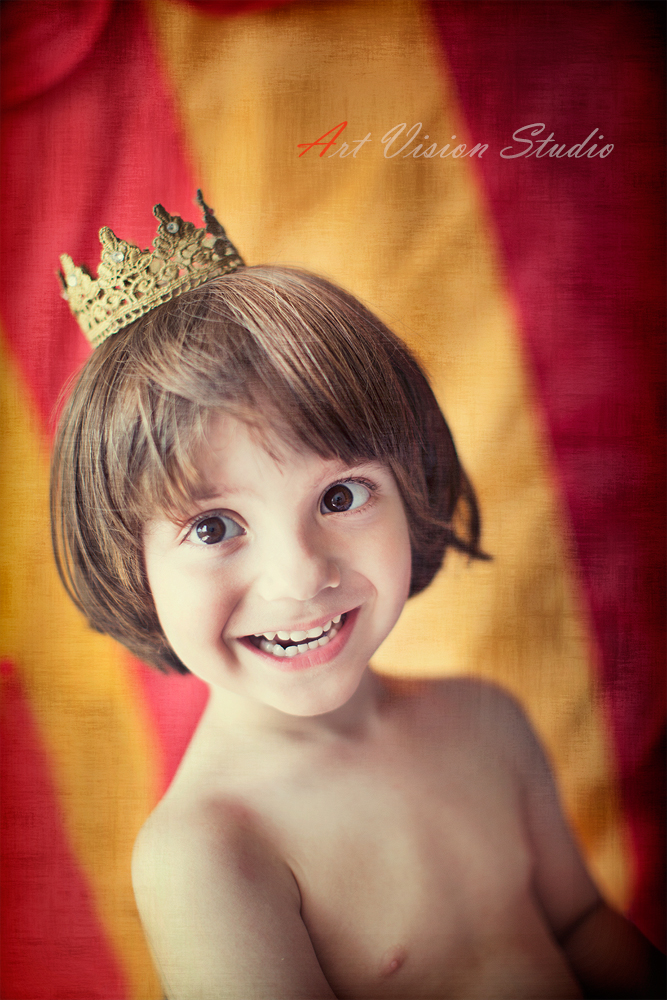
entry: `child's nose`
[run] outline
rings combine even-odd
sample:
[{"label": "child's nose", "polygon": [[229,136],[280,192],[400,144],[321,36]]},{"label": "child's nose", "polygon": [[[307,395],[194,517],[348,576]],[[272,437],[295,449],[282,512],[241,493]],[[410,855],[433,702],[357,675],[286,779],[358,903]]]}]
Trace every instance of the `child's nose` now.
[{"label": "child's nose", "polygon": [[304,537],[295,532],[285,532],[280,538],[274,537],[269,550],[265,549],[259,571],[258,588],[260,596],[265,600],[293,599],[301,602],[313,600],[323,589],[339,587],[341,580],[341,573],[337,564],[330,554],[318,547],[317,540]]}]

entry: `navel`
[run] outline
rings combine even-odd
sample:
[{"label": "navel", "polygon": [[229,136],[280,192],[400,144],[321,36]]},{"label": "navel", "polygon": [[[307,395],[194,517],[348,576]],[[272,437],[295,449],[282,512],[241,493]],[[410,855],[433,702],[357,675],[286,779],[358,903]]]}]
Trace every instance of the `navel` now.
[{"label": "navel", "polygon": [[405,961],[407,956],[406,950],[403,946],[397,945],[389,949],[383,957],[380,968],[380,978],[386,978],[393,975],[401,968]]}]

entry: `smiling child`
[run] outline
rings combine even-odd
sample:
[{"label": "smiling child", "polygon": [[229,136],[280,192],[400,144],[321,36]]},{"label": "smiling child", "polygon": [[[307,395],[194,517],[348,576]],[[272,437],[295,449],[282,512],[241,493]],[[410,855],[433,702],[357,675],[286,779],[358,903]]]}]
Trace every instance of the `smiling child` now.
[{"label": "smiling child", "polygon": [[482,559],[477,503],[442,414],[420,367],[401,342],[349,294],[306,272],[277,267],[245,267],[208,209],[204,231],[156,207],[160,225],[153,255],[102,231],[103,259],[98,283],[63,257],[66,294],[92,342],[101,341],[79,378],[60,424],[53,469],[54,540],[61,577],[90,622],[160,668],[194,673],[209,685],[210,700],[175,779],[137,838],[133,875],[138,906],[169,1000],[371,998],[545,998],[660,996],[660,957],[634,927],[603,903],[563,818],[546,759],[519,707],[499,689],[476,681],[400,682],[373,674],[368,662],[397,621],[406,599],[430,584],[449,546]]}]

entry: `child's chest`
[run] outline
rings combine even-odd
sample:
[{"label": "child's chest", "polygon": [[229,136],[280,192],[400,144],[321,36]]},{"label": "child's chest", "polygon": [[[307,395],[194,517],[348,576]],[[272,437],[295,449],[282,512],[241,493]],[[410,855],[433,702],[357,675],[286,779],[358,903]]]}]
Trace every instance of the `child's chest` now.
[{"label": "child's chest", "polygon": [[338,997],[520,997],[579,996],[531,894],[532,857],[523,826],[518,788],[500,766],[472,755],[414,758],[406,746],[400,754],[382,754],[362,760],[339,759],[320,769],[304,770],[295,780],[265,796],[262,808],[277,839],[280,852],[293,871],[301,893],[302,916],[327,979]]}]

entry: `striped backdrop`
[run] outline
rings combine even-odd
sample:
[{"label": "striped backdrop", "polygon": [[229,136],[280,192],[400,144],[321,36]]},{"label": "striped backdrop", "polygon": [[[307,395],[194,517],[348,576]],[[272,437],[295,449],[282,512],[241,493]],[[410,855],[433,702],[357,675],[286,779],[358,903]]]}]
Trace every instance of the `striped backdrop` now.
[{"label": "striped backdrop", "polygon": [[[482,502],[485,546],[495,561],[471,566],[452,555],[429,591],[412,601],[374,661],[382,672],[428,676],[475,674],[501,683],[521,699],[553,757],[567,810],[603,892],[658,943],[662,940],[664,661],[663,216],[663,5],[646,3],[420,2],[413,0],[250,2],[211,0],[23,0],[3,5],[2,40],[2,497],[2,1000],[150,1000],[161,996],[134,907],[128,868],[134,836],[173,774],[205,702],[206,692],[194,678],[162,677],[86,626],[59,586],[50,552],[47,504],[48,454],[59,395],[89,350],[59,295],[54,275],[61,251],[95,267],[101,224],[144,247],[154,238],[153,203],[196,221],[193,190],[201,188],[248,261],[298,264],[325,274],[363,298],[424,360]],[[532,127],[564,152],[594,133],[586,148],[614,145],[607,156],[516,156]],[[333,146],[299,146],[314,142],[346,121]],[[389,147],[381,138],[403,124],[401,136]]]}]

